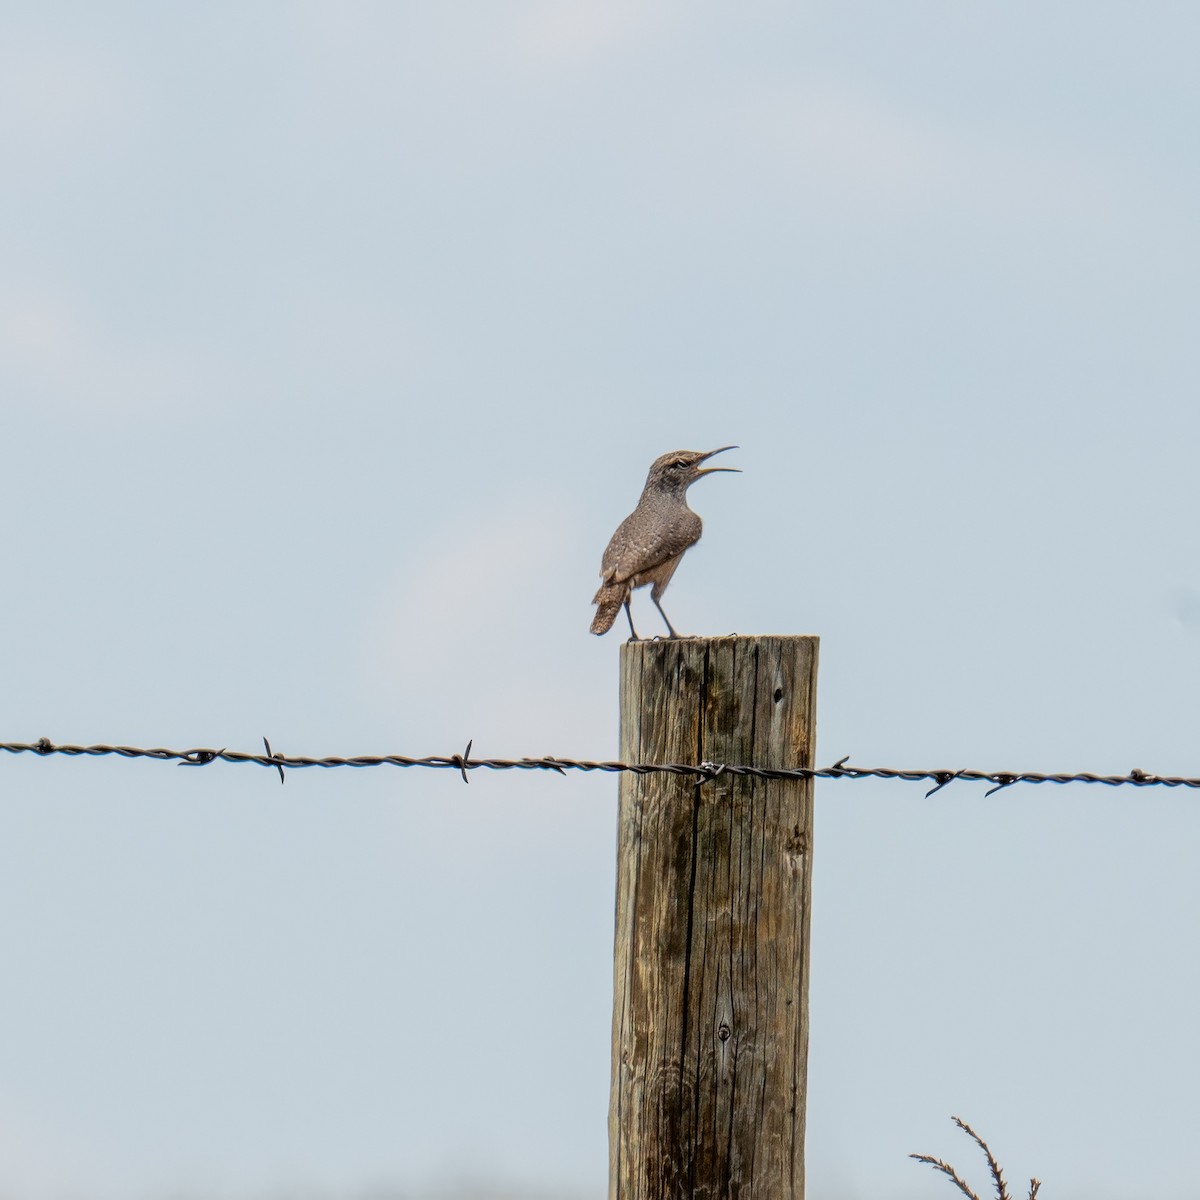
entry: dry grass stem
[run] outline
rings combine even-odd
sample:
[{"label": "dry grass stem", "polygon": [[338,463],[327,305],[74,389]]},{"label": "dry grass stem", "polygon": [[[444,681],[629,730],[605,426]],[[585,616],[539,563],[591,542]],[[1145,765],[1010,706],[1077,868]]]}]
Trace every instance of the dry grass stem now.
[{"label": "dry grass stem", "polygon": [[957,1187],[962,1194],[972,1200],[980,1200],[950,1164],[932,1156],[917,1154],[910,1154],[911,1158],[930,1166],[946,1175]]},{"label": "dry grass stem", "polygon": [[[955,1115],[951,1120],[980,1147],[986,1158],[995,1192],[995,1200],[1012,1200],[1001,1167],[985,1141],[963,1120]],[[955,1185],[961,1194],[971,1200],[981,1200],[972,1190],[949,1163],[930,1155],[910,1154],[911,1158],[932,1167],[948,1177]],[[1037,1200],[1041,1184],[1038,1179],[1031,1177],[1028,1200]]]},{"label": "dry grass stem", "polygon": [[954,1115],[952,1119],[957,1126],[971,1137],[982,1150],[985,1155],[997,1194],[997,1200],[1011,1200],[1000,1166],[984,1140],[964,1121]]}]

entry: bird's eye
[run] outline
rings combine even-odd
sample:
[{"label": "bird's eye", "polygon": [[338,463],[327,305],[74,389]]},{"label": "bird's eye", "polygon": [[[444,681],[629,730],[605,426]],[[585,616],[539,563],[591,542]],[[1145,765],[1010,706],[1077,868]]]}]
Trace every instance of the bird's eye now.
[{"label": "bird's eye", "polygon": [[685,469],[688,465],[686,460],[676,460],[670,465],[675,469]]}]

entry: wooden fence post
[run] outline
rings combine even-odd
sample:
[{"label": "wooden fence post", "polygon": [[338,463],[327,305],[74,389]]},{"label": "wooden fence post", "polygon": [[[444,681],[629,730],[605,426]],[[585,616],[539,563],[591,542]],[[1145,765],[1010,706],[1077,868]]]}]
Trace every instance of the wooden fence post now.
[{"label": "wooden fence post", "polygon": [[[803,1200],[813,797],[812,781],[756,779],[725,774],[705,783],[664,773],[622,774],[620,781],[610,1140],[609,1200]],[[817,637],[735,637],[629,642],[621,650],[621,759],[628,762],[728,763],[770,767],[812,767],[814,751]]]}]

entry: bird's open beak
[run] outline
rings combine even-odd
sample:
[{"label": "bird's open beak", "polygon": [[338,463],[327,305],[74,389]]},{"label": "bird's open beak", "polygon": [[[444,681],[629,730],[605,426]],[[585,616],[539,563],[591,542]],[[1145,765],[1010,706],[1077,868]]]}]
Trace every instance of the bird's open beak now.
[{"label": "bird's open beak", "polygon": [[[701,475],[709,473],[724,472],[741,473],[739,469],[735,468],[711,467],[706,467],[697,469],[696,474]],[[697,462],[703,462],[716,455],[732,449],[736,449],[740,447],[731,445],[719,448],[709,452],[702,456]]]}]

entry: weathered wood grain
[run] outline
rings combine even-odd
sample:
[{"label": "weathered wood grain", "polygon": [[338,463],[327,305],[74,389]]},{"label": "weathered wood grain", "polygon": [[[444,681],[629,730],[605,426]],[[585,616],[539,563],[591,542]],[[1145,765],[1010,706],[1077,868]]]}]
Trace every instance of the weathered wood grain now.
[{"label": "weathered wood grain", "polygon": [[[668,774],[626,775],[620,781],[610,1142],[610,1200],[802,1200],[808,1027],[809,918],[811,897],[812,782],[721,777],[701,785]],[[811,637],[729,637],[626,643],[621,652],[621,756],[624,761],[743,763],[766,767],[813,766],[818,639]]]}]

